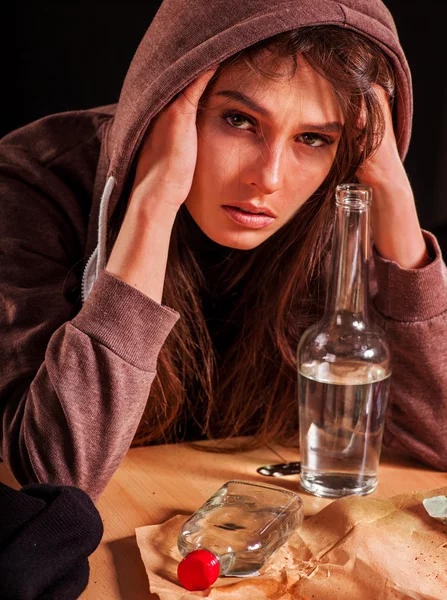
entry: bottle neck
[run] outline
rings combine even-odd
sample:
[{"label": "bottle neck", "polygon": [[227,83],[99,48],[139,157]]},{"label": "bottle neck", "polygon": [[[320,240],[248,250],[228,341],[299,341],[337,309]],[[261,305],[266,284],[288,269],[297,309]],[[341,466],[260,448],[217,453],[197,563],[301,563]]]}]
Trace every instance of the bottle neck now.
[{"label": "bottle neck", "polygon": [[325,318],[332,321],[337,325],[347,324],[346,321],[362,323],[366,323],[368,319],[369,285],[370,235],[370,217],[368,204],[350,205],[343,205],[336,202],[335,219],[326,303]]},{"label": "bottle neck", "polygon": [[223,576],[229,572],[233,567],[235,562],[236,556],[234,552],[228,552],[216,557],[218,559],[220,570],[220,576]]}]

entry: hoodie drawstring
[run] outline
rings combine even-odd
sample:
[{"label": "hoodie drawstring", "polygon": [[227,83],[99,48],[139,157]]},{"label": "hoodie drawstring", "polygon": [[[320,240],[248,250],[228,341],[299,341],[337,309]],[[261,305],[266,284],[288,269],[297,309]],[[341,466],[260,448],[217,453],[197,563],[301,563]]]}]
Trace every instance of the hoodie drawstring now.
[{"label": "hoodie drawstring", "polygon": [[82,280],[82,301],[85,302],[101,270],[105,267],[106,255],[107,225],[108,211],[109,201],[116,183],[116,179],[111,175],[107,181],[101,197],[100,206],[98,228],[98,244],[88,261],[85,267]]}]

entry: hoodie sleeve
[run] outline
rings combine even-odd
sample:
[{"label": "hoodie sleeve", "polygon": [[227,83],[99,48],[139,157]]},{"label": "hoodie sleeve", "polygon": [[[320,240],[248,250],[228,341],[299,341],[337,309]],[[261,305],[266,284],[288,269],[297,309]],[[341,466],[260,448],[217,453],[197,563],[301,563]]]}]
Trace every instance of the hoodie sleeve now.
[{"label": "hoodie sleeve", "polygon": [[129,448],[142,415],[156,371],[157,357],[164,342],[179,316],[176,312],[159,304],[107,272],[102,272],[83,308],[73,297],[73,289],[79,299],[83,244],[80,234],[85,218],[73,192],[53,172],[22,157],[14,166],[5,164],[0,155],[0,354],[2,361],[0,380],[1,455],[21,484],[46,482],[80,487],[96,500]]},{"label": "hoodie sleeve", "polygon": [[384,259],[374,248],[374,254],[378,291],[374,301],[379,323],[386,331],[391,346],[392,360],[392,377],[387,420],[384,441],[385,445],[405,452],[441,470],[447,470],[447,268],[443,261],[439,245],[432,233],[422,231],[433,262],[420,269],[402,269],[397,263]]}]

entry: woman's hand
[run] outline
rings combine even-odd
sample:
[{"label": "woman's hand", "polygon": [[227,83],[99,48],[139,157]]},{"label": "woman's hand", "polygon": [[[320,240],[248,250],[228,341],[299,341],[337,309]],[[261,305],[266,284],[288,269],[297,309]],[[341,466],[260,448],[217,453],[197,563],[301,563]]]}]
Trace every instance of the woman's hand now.
[{"label": "woman's hand", "polygon": [[161,111],[153,120],[138,154],[136,173],[125,216],[107,264],[106,270],[161,304],[171,234],[176,215],[181,205],[186,199],[191,187],[197,159],[197,130],[196,123],[198,102],[216,69],[212,69],[201,75],[192,83],[167,107]]},{"label": "woman's hand", "polygon": [[403,268],[407,269],[423,267],[430,262],[426,246],[420,226],[411,186],[398,152],[392,121],[390,106],[384,89],[376,85],[376,90],[379,95],[385,120],[385,131],[383,139],[378,149],[373,156],[363,163],[357,172],[359,182],[371,186],[373,193],[371,209],[371,226],[374,245],[382,257],[396,262]]},{"label": "woman's hand", "polygon": [[177,211],[181,204],[186,200],[192,184],[197,158],[197,130],[196,123],[198,103],[206,87],[217,68],[213,68],[202,74],[181,92],[176,99],[158,113],[151,122],[140,149],[138,153],[136,174],[130,197],[130,202],[143,202],[149,204],[153,202],[162,203],[167,207]]}]

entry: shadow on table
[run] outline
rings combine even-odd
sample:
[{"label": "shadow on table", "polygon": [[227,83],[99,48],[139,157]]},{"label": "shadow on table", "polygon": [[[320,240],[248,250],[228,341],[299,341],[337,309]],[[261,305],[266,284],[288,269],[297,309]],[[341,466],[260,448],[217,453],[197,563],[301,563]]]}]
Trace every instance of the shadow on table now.
[{"label": "shadow on table", "polygon": [[160,600],[159,595],[150,592],[148,579],[136,540],[135,535],[107,543],[112,555],[117,575],[117,579],[120,591],[120,597],[124,600]]},{"label": "shadow on table", "polygon": [[439,470],[418,460],[396,450],[385,447],[383,447],[381,452],[380,463],[383,466],[390,466],[397,467],[401,470],[406,469],[418,471],[417,470],[438,472]]}]

